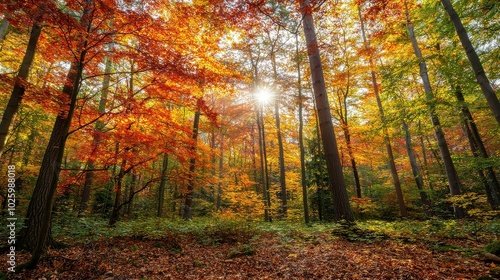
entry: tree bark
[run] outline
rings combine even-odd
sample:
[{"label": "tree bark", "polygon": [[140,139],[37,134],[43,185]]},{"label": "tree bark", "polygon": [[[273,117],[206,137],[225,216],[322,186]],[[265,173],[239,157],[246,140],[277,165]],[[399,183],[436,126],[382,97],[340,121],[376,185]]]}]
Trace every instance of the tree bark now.
[{"label": "tree bark", "polygon": [[295,43],[297,74],[298,103],[299,123],[299,137],[300,159],[301,179],[302,195],[304,215],[304,220],[307,225],[310,221],[309,217],[308,198],[308,194],[306,177],[305,162],[305,154],[303,130],[304,123],[303,118],[303,96],[302,92],[301,69],[300,64],[301,62],[299,50],[298,39],[298,30],[296,30],[295,35]]},{"label": "tree bark", "polygon": [[[475,157],[480,157],[486,159],[490,158],[485,147],[481,136],[471,113],[467,105],[466,104],[462,93],[460,87],[456,87],[455,91],[455,95],[461,107],[461,111],[463,118],[463,123],[467,133],[472,152]],[[484,170],[479,168],[478,172],[483,181],[488,200],[492,209],[497,209],[500,205],[500,186],[497,178],[492,166],[487,166]]]},{"label": "tree bark", "polygon": [[223,174],[224,168],[223,170],[224,156],[224,134],[221,133],[220,137],[220,141],[219,162],[219,170],[218,174],[219,180],[217,188],[216,203],[216,211],[220,210],[221,206],[222,185]]},{"label": "tree bark", "polygon": [[[376,74],[374,69],[374,65],[372,56],[370,56],[369,60],[371,79],[373,90],[375,95],[380,116],[381,120],[384,137],[384,141],[386,148],[390,168],[397,199],[401,217],[408,217],[408,212],[405,204],[400,181],[395,162],[389,134],[386,124],[386,120],[380,96],[379,89],[377,82]],[[364,23],[362,19],[360,7],[358,5],[358,13],[360,21],[363,41],[365,46],[365,50],[369,51],[369,47],[367,39],[365,34]]]},{"label": "tree bark", "polygon": [[[415,55],[419,61],[420,75],[421,76],[429,108],[431,122],[434,128],[435,135],[443,162],[448,180],[450,193],[452,196],[461,195],[461,184],[453,162],[451,156],[445,136],[440,123],[439,118],[435,111],[435,99],[428,75],[427,66],[424,58],[418,45],[414,32],[413,26],[411,22],[407,4],[405,1],[406,9],[407,28]],[[458,207],[454,207],[455,217],[458,218],[464,218],[465,214],[462,208]]]},{"label": "tree bark", "polygon": [[260,120],[262,139],[263,160],[264,164],[265,174],[265,182],[264,197],[266,201],[267,218],[266,221],[271,222],[272,222],[271,209],[270,188],[269,173],[271,173],[270,169],[268,165],[267,152],[266,144],[265,129],[264,120],[263,107],[261,107],[260,114]]},{"label": "tree bark", "polygon": [[329,181],[330,189],[332,193],[332,197],[334,209],[334,216],[336,221],[345,220],[349,222],[354,222],[354,217],[350,206],[343,174],[332,121],[332,117],[329,105],[324,79],[321,61],[314,25],[311,6],[309,0],[299,0],[301,11],[303,18],[303,25],[311,71],[312,80],[321,132],[321,137],[326,158]]},{"label": "tree bark", "polygon": [[[279,163],[280,177],[281,205],[282,208],[280,213],[282,218],[287,216],[287,194],[286,183],[285,170],[284,151],[282,138],[281,131],[280,117],[279,110],[279,95],[276,91],[276,97],[274,101],[275,120],[276,122],[277,137],[279,153]],[[275,53],[274,48],[271,53],[271,60],[273,69],[273,73],[275,84],[278,80],[277,68],[276,64]]]},{"label": "tree bark", "polygon": [[[111,66],[111,61],[108,56],[105,60],[105,65],[104,76],[102,84],[101,98],[99,103],[98,110],[99,114],[105,114],[108,97],[110,81]],[[98,146],[100,145],[102,139],[101,134],[103,132],[105,125],[101,120],[98,120],[94,127],[94,134],[92,137],[92,148],[91,153],[87,161],[87,169],[91,170],[95,168],[95,157],[97,153]],[[87,209],[90,198],[92,185],[94,177],[94,173],[92,171],[85,173],[85,179],[82,193],[82,197],[80,202],[78,216],[81,216]]]},{"label": "tree bark", "polygon": [[[193,195],[194,190],[195,170],[196,159],[194,155],[190,160],[189,169],[189,179],[187,187],[187,190],[185,194],[185,200],[183,212],[183,219],[188,220],[192,217]],[[193,145],[191,148],[194,154],[196,151],[197,141],[199,126],[200,115],[201,115],[200,107],[199,105],[195,114],[193,126],[193,136],[192,134]]]},{"label": "tree bark", "polygon": [[266,185],[268,181],[267,176],[267,166],[265,162],[263,142],[263,138],[261,122],[261,118],[260,109],[257,108],[256,111],[257,122],[259,143],[259,150],[261,170],[261,180],[263,197],[264,205],[264,218],[266,222],[270,221],[269,208],[267,196],[267,185]]},{"label": "tree bark", "polygon": [[[0,124],[0,156],[3,151],[8,132],[14,117],[17,113],[28,84],[27,80],[30,68],[33,62],[35,55],[37,45],[42,29],[40,22],[42,15],[41,10],[40,13],[35,20],[31,30],[30,36],[25,54],[17,75],[15,79],[14,87],[2,117]],[[4,18],[4,22],[7,22]]]},{"label": "tree bark", "polygon": [[451,0],[441,0],[441,2],[449,16],[453,24],[473,70],[477,81],[497,122],[500,124],[500,102],[486,74],[482,64],[469,38],[469,36],[460,18],[454,9],[450,1]]},{"label": "tree bark", "polygon": [[158,191],[158,200],[157,215],[158,217],[162,217],[163,213],[163,208],[165,192],[165,188],[167,179],[166,175],[167,175],[168,164],[169,160],[168,154],[165,153],[163,156],[161,174],[160,183]]},{"label": "tree bark", "polygon": [[79,57],[71,63],[70,69],[67,75],[65,84],[62,91],[68,98],[68,111],[59,113],[56,118],[49,142],[42,161],[39,174],[28,209],[25,222],[25,227],[20,234],[20,240],[23,247],[32,251],[32,256],[30,260],[26,265],[27,268],[33,268],[37,265],[50,237],[50,227],[54,197],[57,186],[64,149],[76,103],[76,99],[78,92],[83,70],[87,44],[87,35],[91,30],[93,11],[93,5],[91,0],[87,0],[84,9],[80,24],[85,28],[86,34],[82,34],[80,38]]},{"label": "tree bark", "polygon": [[110,217],[109,222],[109,226],[114,226],[118,221],[120,216],[120,212],[122,204],[122,187],[123,179],[128,172],[128,171],[125,170],[127,160],[123,159],[118,173],[115,178],[115,198],[112,211]]},{"label": "tree bark", "polygon": [[421,199],[422,205],[424,209],[424,212],[428,218],[431,214],[431,203],[427,195],[427,194],[424,190],[424,184],[423,180],[422,175],[418,166],[414,152],[412,146],[411,137],[409,129],[407,124],[403,119],[403,130],[405,133],[405,138],[406,148],[409,158],[412,171]]}]

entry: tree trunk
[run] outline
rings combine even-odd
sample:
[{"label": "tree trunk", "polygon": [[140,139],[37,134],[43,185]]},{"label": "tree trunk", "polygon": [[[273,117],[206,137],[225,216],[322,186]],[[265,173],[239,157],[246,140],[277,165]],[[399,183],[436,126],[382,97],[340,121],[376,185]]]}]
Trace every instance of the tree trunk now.
[{"label": "tree trunk", "polygon": [[163,156],[161,174],[160,183],[158,191],[158,200],[157,215],[158,217],[162,217],[163,213],[163,208],[165,192],[165,188],[167,179],[166,175],[167,175],[168,164],[169,160],[168,154],[165,153]]},{"label": "tree trunk", "polygon": [[360,198],[362,197],[360,180],[358,171],[351,142],[350,133],[349,128],[347,122],[347,113],[344,117],[346,118],[341,121],[342,123],[342,129],[344,133],[347,148],[350,159],[353,174],[355,182],[356,194],[357,197]]},{"label": "tree trunk", "polygon": [[[432,182],[427,174],[427,168],[429,165],[427,158],[426,146],[425,146],[424,142],[424,138],[422,134],[420,134],[419,138],[420,144],[422,151],[423,162],[424,170],[423,174],[425,174],[428,179],[427,179],[429,187],[429,188],[432,192],[434,189]],[[420,133],[421,133],[421,123],[422,122],[418,121],[418,125]]]},{"label": "tree trunk", "polygon": [[[42,161],[39,174],[28,209],[25,222],[25,227],[20,234],[20,240],[23,247],[32,251],[32,256],[30,260],[26,265],[27,268],[33,268],[37,265],[50,237],[50,227],[54,196],[57,186],[64,149],[76,103],[77,96],[85,59],[87,43],[87,35],[81,35],[78,59],[72,62],[62,91],[68,98],[68,111],[59,113],[56,118],[49,142]],[[85,6],[81,20],[81,25],[85,27],[87,33],[90,32],[92,21],[92,5],[91,0],[87,0]]]},{"label": "tree trunk", "polygon": [[343,174],[332,121],[332,117],[330,109],[326,90],[318,45],[314,25],[311,8],[309,0],[299,0],[300,5],[303,18],[303,27],[306,40],[311,72],[312,80],[321,132],[321,136],[326,159],[328,174],[334,209],[334,216],[336,221],[345,220],[349,222],[354,222],[354,217],[350,206]]},{"label": "tree trunk", "polygon": [[[111,61],[108,56],[105,60],[105,65],[104,76],[102,86],[101,96],[98,109],[99,114],[105,114],[108,97],[110,81],[111,66]],[[101,133],[103,132],[105,125],[101,120],[98,120],[94,127],[94,133],[92,137],[92,149],[86,165],[87,169],[91,170],[95,168],[95,161],[94,159],[97,153],[98,146],[100,145],[101,139]],[[82,216],[88,207],[88,203],[90,199],[91,189],[93,181],[94,175],[93,171],[90,171],[85,174],[85,178],[82,195],[79,208],[78,216]]]},{"label": "tree trunk", "polygon": [[[28,84],[27,80],[30,68],[33,62],[37,45],[42,29],[42,27],[39,22],[42,16],[41,12],[40,12],[31,29],[30,37],[24,57],[15,80],[15,84],[8,102],[3,114],[0,124],[0,156],[3,151],[5,143],[12,121],[18,110]],[[8,22],[5,19],[4,22]]]},{"label": "tree trunk", "polygon": [[441,0],[441,1],[453,24],[473,70],[477,81],[497,122],[500,124],[500,102],[487,76],[480,60],[469,38],[469,36],[460,18],[454,9],[450,1],[451,0]]},{"label": "tree trunk", "polygon": [[220,145],[219,164],[219,180],[217,189],[216,202],[216,211],[220,210],[221,206],[222,183],[223,176],[223,172],[224,152],[224,136],[221,132],[220,141]]},{"label": "tree trunk", "polygon": [[406,149],[408,154],[413,175],[420,195],[423,208],[425,213],[428,218],[431,214],[431,203],[428,197],[426,192],[424,190],[424,184],[423,180],[422,175],[418,166],[415,155],[413,150],[411,141],[411,137],[407,123],[403,119],[403,130],[405,133],[405,137]]},{"label": "tree trunk", "polygon": [[[460,181],[453,162],[451,156],[445,136],[444,132],[442,129],[438,116],[435,111],[435,104],[434,106],[435,99],[428,75],[427,66],[417,42],[414,32],[413,26],[411,22],[406,2],[405,1],[406,9],[407,28],[415,55],[419,61],[420,74],[426,95],[426,99],[428,103],[431,121],[434,128],[435,135],[444,165],[448,181],[450,193],[452,196],[461,195],[461,188]],[[459,207],[454,207],[455,217],[458,218],[463,218],[465,215],[463,209]]]},{"label": "tree trunk", "polygon": [[261,122],[261,118],[260,109],[257,109],[256,112],[257,120],[257,124],[259,137],[259,150],[261,170],[261,180],[263,196],[264,206],[264,217],[266,222],[270,221],[269,208],[269,206],[267,202],[267,187],[266,183],[268,182],[267,177],[267,167],[265,163],[264,154],[263,142],[263,138]]},{"label": "tree trunk", "polygon": [[[277,137],[279,153],[279,159],[280,181],[280,187],[281,195],[280,195],[282,207],[281,212],[281,217],[283,218],[287,216],[287,194],[286,183],[285,170],[284,151],[282,138],[281,133],[281,129],[279,109],[279,94],[276,92],[274,103],[275,119],[276,123]],[[273,70],[273,77],[276,84],[278,81],[278,76],[274,49],[271,53],[271,59]],[[277,90],[277,88],[274,89]]]},{"label": "tree trunk", "polygon": [[[472,152],[475,157],[480,157],[486,159],[490,158],[482,140],[481,136],[470,111],[466,104],[462,93],[460,87],[457,87],[455,91],[456,98],[461,106],[461,110],[463,117],[463,123],[467,133]],[[500,205],[500,186],[497,178],[492,166],[488,166],[485,170],[479,169],[478,171],[480,176],[483,180],[488,200],[492,209],[497,209]]]},{"label": "tree trunk", "polygon": [[[185,196],[185,200],[183,212],[183,220],[189,220],[192,216],[193,194],[194,190],[195,170],[196,159],[194,155],[190,160],[189,171],[189,179]],[[194,154],[196,151],[197,141],[199,126],[200,115],[201,115],[200,107],[199,104],[197,110],[195,114],[193,126],[193,136],[192,134],[193,145],[191,148]]]},{"label": "tree trunk", "polygon": [[264,163],[265,175],[265,179],[266,181],[264,186],[265,186],[264,192],[265,196],[267,213],[267,220],[265,221],[272,222],[272,217],[270,212],[271,210],[270,187],[269,175],[271,172],[270,168],[268,167],[267,150],[266,146],[265,127],[264,122],[263,107],[261,107],[260,114],[260,119],[262,138],[263,159]]},{"label": "tree trunk", "polygon": [[[369,59],[371,79],[373,90],[375,95],[380,116],[383,130],[384,137],[384,141],[386,148],[390,168],[397,199],[398,204],[401,216],[406,217],[408,216],[408,212],[405,204],[400,181],[395,162],[390,138],[386,124],[386,120],[380,96],[379,89],[377,82],[376,74],[374,68],[373,58],[370,55]],[[369,47],[364,28],[364,23],[362,19],[360,7],[358,5],[358,12],[360,21],[363,40],[366,50],[369,51]]]},{"label": "tree trunk", "polygon": [[308,198],[307,183],[306,179],[305,160],[305,153],[303,131],[304,122],[303,119],[303,96],[302,92],[301,69],[300,64],[301,62],[299,50],[298,39],[298,30],[296,30],[295,35],[295,43],[297,70],[297,81],[298,97],[298,101],[299,109],[298,107],[299,119],[299,137],[300,159],[301,179],[302,193],[302,197],[304,213],[304,220],[307,225],[310,221],[309,217]]},{"label": "tree trunk", "polygon": [[126,164],[126,160],[122,160],[121,166],[119,171],[115,179],[115,198],[112,211],[110,216],[109,225],[110,226],[114,226],[118,221],[120,216],[120,212],[122,204],[122,187],[123,179],[127,173],[125,170]]}]

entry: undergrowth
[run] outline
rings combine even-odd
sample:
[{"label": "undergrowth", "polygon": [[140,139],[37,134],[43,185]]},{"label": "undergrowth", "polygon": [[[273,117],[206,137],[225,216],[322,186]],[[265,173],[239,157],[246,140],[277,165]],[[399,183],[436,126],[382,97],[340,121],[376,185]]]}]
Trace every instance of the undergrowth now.
[{"label": "undergrowth", "polygon": [[159,241],[172,238],[176,239],[189,238],[206,245],[215,245],[223,243],[240,244],[248,243],[258,238],[262,235],[271,234],[285,244],[292,242],[315,243],[319,235],[327,235],[346,239],[355,242],[365,242],[369,243],[384,239],[428,241],[447,239],[462,239],[479,240],[485,244],[499,239],[500,222],[494,222],[482,223],[479,231],[476,223],[466,221],[444,220],[410,221],[410,220],[391,222],[375,220],[358,221],[354,227],[331,223],[314,223],[307,225],[297,222],[278,221],[273,223],[257,222],[249,222],[245,220],[218,218],[198,218],[188,221],[159,218],[149,218],[120,222],[114,227],[108,227],[106,220],[95,218],[66,218],[54,221],[52,231],[56,240],[69,244],[80,243],[87,243],[115,237],[126,237]]}]

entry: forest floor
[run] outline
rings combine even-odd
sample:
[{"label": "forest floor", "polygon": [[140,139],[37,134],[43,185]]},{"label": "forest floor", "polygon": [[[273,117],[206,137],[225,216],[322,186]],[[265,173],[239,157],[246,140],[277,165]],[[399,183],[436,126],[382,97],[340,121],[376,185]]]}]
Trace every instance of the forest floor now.
[{"label": "forest floor", "polygon": [[[415,230],[401,229],[380,231],[384,223],[369,226],[363,225],[354,229],[330,225],[309,227],[288,225],[284,226],[262,224],[258,226],[227,223],[208,225],[201,228],[189,227],[172,230],[150,222],[132,228],[90,233],[96,238],[83,237],[73,229],[73,238],[82,238],[76,243],[68,239],[72,245],[61,249],[51,249],[35,270],[18,272],[11,279],[216,279],[475,279],[489,274],[490,270],[499,265],[485,259],[482,253],[484,238],[480,241],[466,236],[450,237],[427,233],[432,229],[420,226],[421,234]],[[29,258],[29,254],[19,251],[16,262],[21,263]],[[488,234],[488,239],[497,239],[496,234]],[[3,253],[2,263],[7,258]]]}]

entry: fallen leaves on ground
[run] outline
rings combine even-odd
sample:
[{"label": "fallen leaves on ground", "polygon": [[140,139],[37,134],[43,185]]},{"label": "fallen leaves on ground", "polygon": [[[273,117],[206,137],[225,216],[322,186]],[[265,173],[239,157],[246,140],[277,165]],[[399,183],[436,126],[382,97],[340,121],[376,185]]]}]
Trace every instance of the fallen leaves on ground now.
[{"label": "fallen leaves on ground", "polygon": [[[85,244],[80,244],[66,249],[50,250],[37,269],[17,273],[13,279],[104,279],[108,280],[129,279],[472,279],[488,273],[490,265],[476,256],[464,257],[459,251],[439,252],[431,250],[429,245],[422,242],[406,244],[393,240],[383,240],[374,244],[354,243],[326,234],[320,234],[312,240],[289,240],[285,242],[271,232],[254,238],[247,244],[234,243],[204,244],[188,237],[178,238],[179,244],[172,245],[170,240],[139,240],[131,238],[117,238]],[[250,253],[231,256],[232,252],[240,250],[243,246],[252,247]],[[18,256],[18,264],[26,260],[30,256],[22,252]],[[180,245],[181,250],[171,249]]]}]

